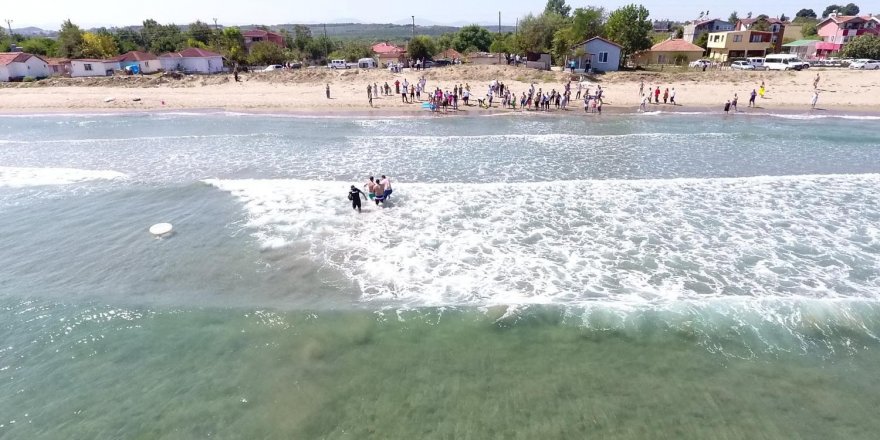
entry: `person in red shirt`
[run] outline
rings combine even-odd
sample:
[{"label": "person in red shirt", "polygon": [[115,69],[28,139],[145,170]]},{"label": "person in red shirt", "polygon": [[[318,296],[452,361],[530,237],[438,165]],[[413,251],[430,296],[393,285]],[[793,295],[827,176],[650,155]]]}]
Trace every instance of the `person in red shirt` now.
[{"label": "person in red shirt", "polygon": [[654,92],[655,98],[655,104],[659,104],[660,89],[658,85],[655,90]]}]

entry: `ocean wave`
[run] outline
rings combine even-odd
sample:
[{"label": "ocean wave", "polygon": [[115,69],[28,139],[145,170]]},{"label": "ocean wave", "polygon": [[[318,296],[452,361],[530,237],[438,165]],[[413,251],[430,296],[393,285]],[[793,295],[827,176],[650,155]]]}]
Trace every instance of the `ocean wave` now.
[{"label": "ocean wave", "polygon": [[0,167],[0,187],[13,188],[40,186],[65,185],[97,180],[106,180],[127,179],[127,174],[110,170],[91,170],[64,168],[36,168],[14,167]]},{"label": "ocean wave", "polygon": [[732,178],[584,181],[501,184],[398,184],[389,206],[383,209],[365,202],[365,214],[352,213],[344,196],[350,183],[289,180],[205,180],[209,184],[228,192],[243,203],[252,233],[265,249],[295,244],[308,247],[311,258],[324,266],[340,272],[360,286],[363,301],[383,300],[420,305],[481,304],[579,304],[597,301],[636,304],[728,297],[878,298],[880,276],[880,208],[864,202],[879,197],[879,174]]}]

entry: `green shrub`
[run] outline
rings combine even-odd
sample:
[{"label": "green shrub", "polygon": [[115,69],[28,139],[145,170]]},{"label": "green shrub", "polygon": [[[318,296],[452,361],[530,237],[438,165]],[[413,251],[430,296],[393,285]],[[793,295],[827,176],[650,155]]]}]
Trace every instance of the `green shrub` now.
[{"label": "green shrub", "polygon": [[27,76],[22,79],[22,82],[32,82],[36,81],[36,78],[31,76]]}]

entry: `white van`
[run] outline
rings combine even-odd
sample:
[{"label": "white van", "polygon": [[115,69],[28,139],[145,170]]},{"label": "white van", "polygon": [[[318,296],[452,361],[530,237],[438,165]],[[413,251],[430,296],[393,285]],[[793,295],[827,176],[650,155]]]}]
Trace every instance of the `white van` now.
[{"label": "white van", "polygon": [[755,69],[756,70],[765,70],[766,68],[765,63],[765,59],[762,57],[751,57],[747,58],[747,60]]},{"label": "white van", "polygon": [[329,67],[332,69],[347,69],[350,67],[349,66],[344,59],[341,59],[337,60],[331,60]]},{"label": "white van", "polygon": [[764,64],[767,70],[802,70],[804,62],[798,59],[797,55],[791,54],[773,54],[765,57]]}]

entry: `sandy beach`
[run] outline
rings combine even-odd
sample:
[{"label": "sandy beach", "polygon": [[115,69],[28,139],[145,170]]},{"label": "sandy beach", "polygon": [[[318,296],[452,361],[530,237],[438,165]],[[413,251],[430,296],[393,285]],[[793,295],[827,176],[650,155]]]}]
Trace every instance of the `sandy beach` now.
[{"label": "sandy beach", "polygon": [[[364,71],[356,69],[340,71],[319,68],[242,74],[240,82],[234,82],[231,75],[189,76],[178,79],[159,76],[92,78],[57,78],[30,84],[6,84],[0,87],[0,112],[9,113],[88,111],[186,110],[218,109],[231,111],[274,112],[405,114],[424,111],[418,103],[403,103],[398,95],[377,97],[369,106],[366,90],[367,84],[392,85],[396,80],[413,82],[424,75],[429,90],[439,87],[450,91],[455,84],[469,85],[474,96],[484,96],[489,82],[496,78],[519,96],[534,82],[536,88],[561,91],[567,81],[578,78],[569,74],[503,66],[452,66],[416,72],[408,70],[396,74],[383,70]],[[801,72],[758,71],[716,71],[616,72],[589,78],[604,89],[605,112],[634,112],[640,103],[639,88],[643,80],[645,87],[675,88],[677,106],[661,104],[651,104],[649,111],[722,111],[723,103],[738,94],[740,111],[755,111],[747,107],[749,93],[764,81],[767,89],[766,98],[757,100],[758,111],[782,112],[809,111],[815,76],[820,74],[818,111],[833,113],[872,113],[880,111],[876,96],[880,89],[880,71],[812,68]],[[482,113],[490,110],[462,106],[461,114]],[[571,111],[581,111],[582,102],[570,104]],[[324,96],[327,83],[331,90],[331,100]],[[499,109],[497,98],[493,111],[511,111]]]}]

